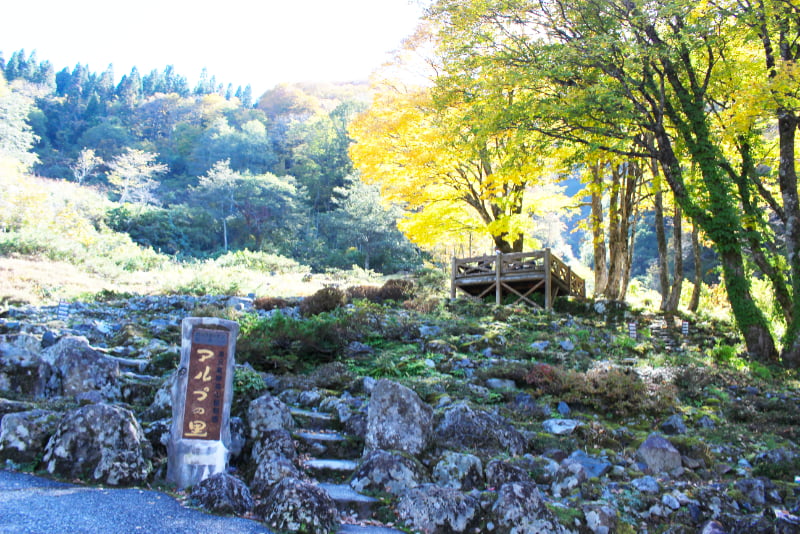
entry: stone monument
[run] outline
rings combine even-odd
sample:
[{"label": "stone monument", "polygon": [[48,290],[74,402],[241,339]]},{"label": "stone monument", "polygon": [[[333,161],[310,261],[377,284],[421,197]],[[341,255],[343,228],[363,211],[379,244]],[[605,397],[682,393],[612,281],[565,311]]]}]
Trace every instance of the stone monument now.
[{"label": "stone monument", "polygon": [[182,320],[182,340],[180,364],[172,388],[173,414],[168,453],[167,480],[180,488],[192,486],[213,474],[224,472],[227,466],[231,440],[230,431],[230,411],[233,393],[235,343],[239,328],[236,322],[222,319],[206,317],[202,318],[190,317]]}]

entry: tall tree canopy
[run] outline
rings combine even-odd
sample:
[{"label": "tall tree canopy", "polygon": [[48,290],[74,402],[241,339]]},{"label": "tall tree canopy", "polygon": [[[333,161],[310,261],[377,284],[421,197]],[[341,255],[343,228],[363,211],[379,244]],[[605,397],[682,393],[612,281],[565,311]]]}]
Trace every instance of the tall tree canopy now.
[{"label": "tall tree canopy", "polygon": [[[445,72],[496,76],[501,71],[515,85],[514,100],[506,105],[509,128],[540,133],[564,143],[584,144],[624,156],[656,160],[682,211],[705,232],[719,254],[726,287],[734,314],[752,357],[774,362],[778,355],[768,322],[754,300],[751,285],[752,269],[759,270],[772,281],[776,293],[787,297],[787,334],[783,340],[783,362],[790,366],[799,364],[796,269],[791,269],[789,287],[775,274],[781,265],[796,264],[796,243],[791,226],[772,228],[761,214],[767,208],[788,218],[797,217],[796,188],[785,170],[778,173],[786,192],[781,198],[771,193],[774,177],[757,171],[757,162],[769,154],[763,140],[770,124],[792,107],[796,81],[792,60],[784,52],[797,44],[797,8],[792,2],[714,2],[635,0],[439,0],[431,10],[431,19],[440,24]],[[775,115],[771,120],[758,111],[764,95],[771,96]],[[760,46],[769,51],[782,50],[781,61],[758,61]],[[780,166],[795,167],[789,149],[780,153]],[[794,133],[797,124],[789,119],[784,125]],[[795,244],[775,254],[785,240]],[[690,163],[698,171],[690,175],[684,171]],[[761,36],[760,41],[752,40],[753,32]]]}]

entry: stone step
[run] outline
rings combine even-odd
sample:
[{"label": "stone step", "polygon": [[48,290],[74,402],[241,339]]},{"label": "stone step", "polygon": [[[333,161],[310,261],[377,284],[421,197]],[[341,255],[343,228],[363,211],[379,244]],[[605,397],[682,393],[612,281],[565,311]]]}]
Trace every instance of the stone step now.
[{"label": "stone step", "polygon": [[352,489],[349,485],[344,484],[320,483],[318,486],[326,491],[335,502],[340,512],[352,517],[359,519],[370,519],[376,506],[380,502],[378,499],[361,494]]},{"label": "stone step", "polygon": [[318,480],[326,482],[342,482],[348,479],[358,466],[357,462],[352,460],[338,459],[318,459],[314,458],[304,462],[304,466],[309,475]]},{"label": "stone step", "polygon": [[358,458],[362,455],[363,449],[363,444],[361,440],[355,437],[334,431],[325,431],[299,430],[292,434],[294,438],[298,443],[298,452],[318,457],[323,455],[326,457],[344,459],[353,459]]},{"label": "stone step", "polygon": [[295,421],[300,428],[311,430],[337,430],[341,429],[341,424],[335,415],[328,413],[304,409],[297,407],[290,407],[290,412]]}]

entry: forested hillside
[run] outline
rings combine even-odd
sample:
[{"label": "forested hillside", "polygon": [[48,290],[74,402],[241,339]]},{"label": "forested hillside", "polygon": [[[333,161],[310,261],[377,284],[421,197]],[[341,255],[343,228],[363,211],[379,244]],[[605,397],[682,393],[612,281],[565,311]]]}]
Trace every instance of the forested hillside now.
[{"label": "forested hillside", "polygon": [[69,181],[106,192],[117,203],[102,216],[109,228],[130,234],[137,243],[163,253],[183,257],[206,257],[230,250],[263,250],[292,257],[317,268],[358,266],[391,272],[420,264],[419,252],[395,228],[396,212],[381,208],[376,189],[356,181],[347,151],[350,143],[346,129],[349,119],[367,105],[369,89],[364,85],[334,85],[278,86],[255,99],[248,88],[225,86],[203,71],[195,88],[171,66],[142,75],[134,68],[117,80],[112,67],[97,74],[81,64],[55,72],[52,64],[20,49],[0,64],[20,110],[25,108],[32,142],[31,151],[21,149],[31,171],[38,176]]},{"label": "forested hillside", "polygon": [[[318,270],[355,265],[388,273],[420,266],[424,254],[440,261],[450,256],[549,248],[568,261],[578,258],[596,296],[621,301],[643,287],[659,291],[654,303],[666,314],[701,311],[704,286],[709,297],[724,295],[751,359],[800,367],[800,206],[796,168],[800,94],[796,65],[800,55],[800,10],[792,1],[772,0],[759,3],[620,1],[437,0],[430,3],[418,32],[407,40],[393,63],[375,74],[372,85],[278,85],[261,96],[223,83],[205,71],[193,88],[173,66],[141,75],[135,68],[117,80],[112,68],[97,74],[80,65],[56,71],[50,63],[19,50],[2,60],[4,144],[23,171],[97,190],[112,203],[90,215],[91,227],[120,232],[148,250],[178,258],[204,258],[244,249],[287,257]],[[25,225],[5,214],[5,252],[37,248],[11,235]],[[26,194],[18,189],[12,207],[24,215]],[[62,207],[56,222],[77,216],[72,204]]]}]

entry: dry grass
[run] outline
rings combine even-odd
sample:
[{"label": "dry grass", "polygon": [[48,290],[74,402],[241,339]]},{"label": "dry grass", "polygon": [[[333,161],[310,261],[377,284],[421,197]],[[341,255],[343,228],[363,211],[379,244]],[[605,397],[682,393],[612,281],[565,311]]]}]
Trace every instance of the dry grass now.
[{"label": "dry grass", "polygon": [[70,300],[87,293],[96,293],[103,290],[114,291],[133,291],[135,286],[130,284],[120,284],[96,275],[89,274],[68,263],[41,259],[6,257],[1,257],[0,262],[0,302],[37,304],[41,305],[54,304],[63,299]]},{"label": "dry grass", "polygon": [[259,297],[295,297],[311,295],[323,288],[333,285],[342,287],[363,283],[373,283],[383,281],[365,272],[340,273],[335,275],[297,273],[271,274],[239,267],[229,268],[215,268],[207,264],[183,264],[175,263],[154,271],[129,272],[118,270],[112,274],[90,273],[72,264],[40,258],[0,256],[0,303],[45,305],[54,304],[61,300],[86,299],[100,291],[139,294],[158,294],[181,293],[255,295]]}]

